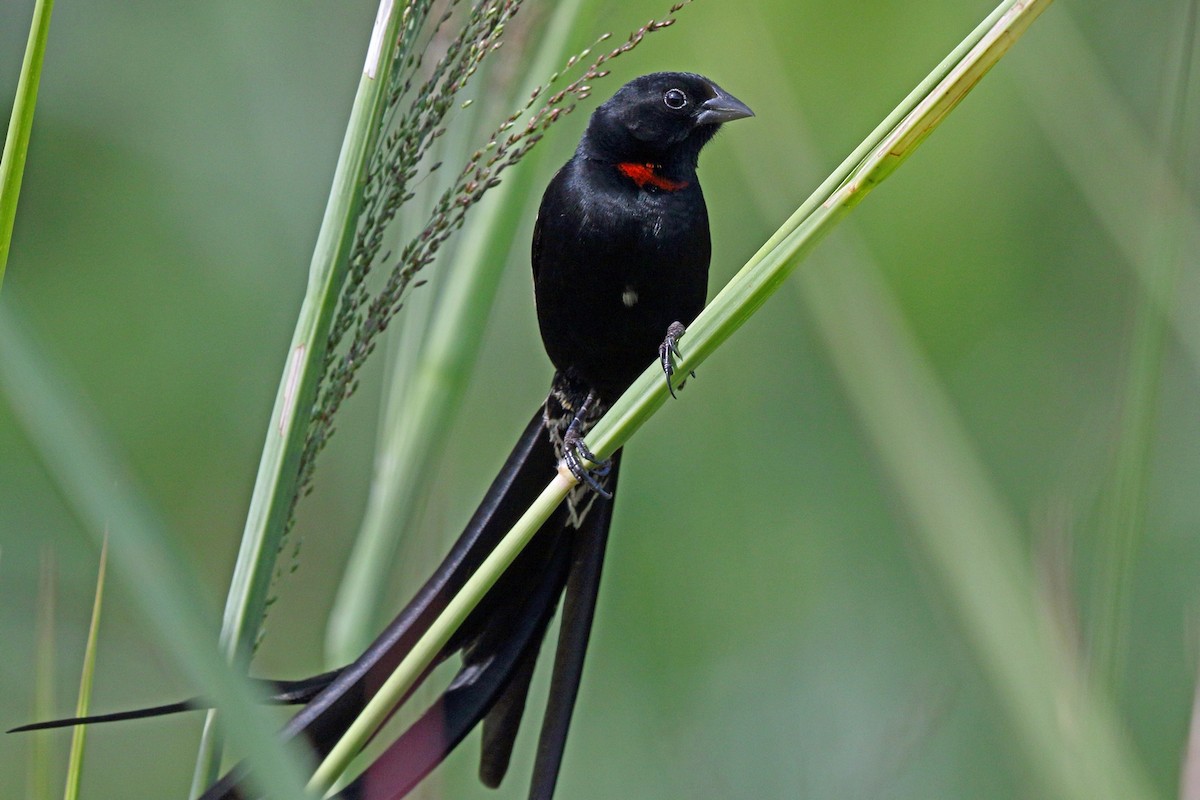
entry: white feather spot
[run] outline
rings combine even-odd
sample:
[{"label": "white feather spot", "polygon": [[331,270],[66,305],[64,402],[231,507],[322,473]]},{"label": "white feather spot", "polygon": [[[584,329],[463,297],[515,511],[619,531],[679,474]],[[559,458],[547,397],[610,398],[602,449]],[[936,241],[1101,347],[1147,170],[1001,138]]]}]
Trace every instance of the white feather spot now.
[{"label": "white feather spot", "polygon": [[622,294],[622,301],[626,308],[631,308],[638,302],[638,294],[632,285],[627,286]]},{"label": "white feather spot", "polygon": [[653,237],[658,238],[661,234],[663,223],[663,219],[661,215],[655,218],[653,226]]}]

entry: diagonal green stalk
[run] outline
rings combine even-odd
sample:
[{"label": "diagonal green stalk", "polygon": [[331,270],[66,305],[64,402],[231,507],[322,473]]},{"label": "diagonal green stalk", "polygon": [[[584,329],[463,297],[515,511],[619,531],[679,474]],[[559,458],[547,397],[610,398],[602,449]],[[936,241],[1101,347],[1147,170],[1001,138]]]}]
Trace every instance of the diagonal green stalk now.
[{"label": "diagonal green stalk", "polygon": [[951,406],[887,292],[886,284],[865,262],[850,260],[820,274],[805,271],[801,278],[807,310],[824,339],[845,390],[882,465],[912,519],[916,546],[940,583],[944,597],[1008,721],[1014,750],[1025,758],[1038,789],[1030,795],[1068,800],[1136,800],[1156,797],[1105,695],[1092,686],[1040,594],[1017,521],[996,491]]},{"label": "diagonal green stalk", "polygon": [[[402,11],[392,0],[382,0],[334,176],[333,184],[310,266],[308,287],[296,325],[270,421],[235,569],[228,594],[220,637],[221,651],[231,663],[247,660],[255,644],[266,606],[277,553],[289,519],[297,488],[298,470],[312,407],[324,365],[327,338],[345,278],[361,201],[366,166],[380,127]],[[214,778],[219,765],[214,712],[207,716],[199,750],[192,791],[195,796]]]},{"label": "diagonal green stalk", "polygon": [[[1030,44],[1027,57],[1015,63],[1023,94],[1060,162],[1078,186],[1084,199],[1133,271],[1146,301],[1170,301],[1159,312],[1168,315],[1175,334],[1195,368],[1200,371],[1200,317],[1187,311],[1200,305],[1200,282],[1194,274],[1166,297],[1153,287],[1157,278],[1146,246],[1147,214],[1130,213],[1130,209],[1165,208],[1178,220],[1171,235],[1180,238],[1179,250],[1200,253],[1200,209],[1180,184],[1181,174],[1164,163],[1164,154],[1153,147],[1127,102],[1105,78],[1105,69],[1068,13],[1056,13],[1045,25],[1046,36]],[[1098,168],[1094,153],[1120,153]],[[1073,113],[1060,113],[1068,103]]]},{"label": "diagonal green stalk", "polygon": [[[889,124],[881,125],[764,245],[692,324],[684,338],[684,351],[677,374],[686,375],[707,357],[759,308],[826,233],[876,186],[890,175],[919,145],[1046,8],[1051,0],[1005,1],[888,118]],[[383,722],[461,622],[568,492],[575,480],[562,470],[422,637],[319,767],[308,787],[318,792],[328,788]],[[668,391],[657,363],[650,366],[593,429],[587,445],[601,458],[613,453],[667,400]]]},{"label": "diagonal green stalk", "polygon": [[[1188,94],[1184,69],[1177,70],[1179,88],[1174,99],[1174,111],[1182,115],[1166,127],[1175,128],[1173,152],[1153,147],[1124,100],[1104,78],[1105,71],[1068,13],[1047,21],[1050,37],[1030,48],[1028,61],[1021,64],[1022,89],[1059,159],[1074,180],[1096,218],[1124,257],[1139,285],[1118,445],[1101,508],[1099,566],[1093,583],[1095,611],[1091,628],[1093,670],[1111,688],[1120,689],[1132,554],[1143,526],[1144,486],[1149,469],[1148,448],[1159,368],[1147,368],[1161,359],[1167,325],[1195,369],[1200,369],[1200,325],[1191,310],[1200,300],[1200,283],[1195,272],[1180,274],[1180,265],[1163,261],[1200,250],[1200,212],[1185,186],[1194,157],[1180,150],[1196,140],[1179,129]],[[1080,140],[1089,142],[1088,152],[1118,153],[1101,168],[1079,148]],[[1073,113],[1060,113],[1069,102]]]},{"label": "diagonal green stalk", "polygon": [[18,200],[31,133],[53,5],[53,0],[37,0],[35,7],[2,156],[0,160],[0,286],[2,286],[9,254]]},{"label": "diagonal green stalk", "polygon": [[[99,624],[101,615],[106,574],[108,550],[108,538],[106,534],[101,547],[92,614],[86,643],[78,697],[75,712],[75,717],[86,717],[88,713],[95,669]],[[79,800],[82,777],[82,769],[88,726],[77,726],[73,729],[64,796],[64,800]]]},{"label": "diagonal green stalk", "polygon": [[177,669],[213,701],[229,723],[230,738],[252,762],[254,786],[268,797],[291,800],[304,796],[299,780],[300,756],[294,745],[281,743],[267,714],[258,705],[259,695],[241,674],[232,669],[212,645],[217,633],[213,618],[197,600],[206,593],[185,558],[172,544],[174,538],[138,489],[131,470],[77,398],[83,395],[55,367],[56,361],[38,347],[20,320],[10,295],[0,311],[0,388],[6,395],[15,416],[85,530],[99,541],[107,530],[115,566],[125,588],[140,607]]},{"label": "diagonal green stalk", "polygon": [[463,588],[447,605],[427,634],[421,637],[312,776],[308,786],[310,792],[319,793],[328,789],[344,772],[349,763],[395,706],[413,682],[415,676],[424,670],[503,571],[516,557],[543,522],[562,501],[575,479],[563,471],[542,493],[535,502],[465,584]]},{"label": "diagonal green stalk", "polygon": [[[950,72],[1003,17],[1011,3],[1001,3],[915,87],[838,166],[759,249],[731,282],[754,268],[800,226],[848,176],[853,170],[861,164],[887,133],[893,130]],[[694,334],[695,322],[689,332]]]},{"label": "diagonal green stalk", "polygon": [[1195,0],[1188,7],[1174,70],[1161,101],[1163,148],[1164,155],[1152,177],[1151,203],[1144,207],[1143,223],[1147,232],[1142,243],[1140,258],[1143,292],[1138,295],[1122,402],[1119,443],[1099,528],[1101,547],[1092,655],[1095,674],[1116,698],[1122,689],[1128,641],[1129,616],[1135,558],[1144,534],[1152,450],[1158,412],[1158,398],[1172,304],[1183,266],[1183,238],[1192,234],[1184,229],[1188,208],[1166,202],[1176,175],[1181,175],[1185,191],[1188,167],[1194,157],[1194,139],[1185,132],[1189,94],[1189,84],[1197,27]]},{"label": "diagonal green stalk", "polygon": [[[484,198],[462,237],[445,278],[447,282],[430,317],[434,321],[414,360],[406,350],[409,370],[394,367],[388,404],[402,400],[404,409],[387,414],[375,459],[376,466],[364,517],[330,616],[327,650],[330,664],[346,663],[360,653],[377,631],[380,596],[387,573],[394,561],[398,541],[413,521],[416,504],[427,490],[437,448],[458,412],[483,338],[487,316],[513,244],[528,187],[544,148],[536,148]],[[558,4],[541,37],[541,44],[525,73],[534,76],[550,75],[565,59],[585,0],[566,0]],[[516,97],[527,98],[538,87],[531,80]]]}]

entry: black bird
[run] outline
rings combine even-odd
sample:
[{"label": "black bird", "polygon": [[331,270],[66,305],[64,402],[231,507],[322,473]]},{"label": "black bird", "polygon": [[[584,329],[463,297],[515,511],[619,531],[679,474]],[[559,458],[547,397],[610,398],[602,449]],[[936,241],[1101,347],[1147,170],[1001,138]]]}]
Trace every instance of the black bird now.
[{"label": "black bird", "polygon": [[[704,306],[711,249],[708,216],[696,171],[699,153],[723,123],[753,115],[749,108],[702,75],[662,71],[627,83],[594,112],[575,154],[549,183],[540,207],[531,251],[538,320],[545,348],[556,369],[550,391],[449,555],[407,606],[357,661],[341,669],[302,681],[269,683],[274,702],[307,704],[284,728],[285,737],[303,736],[323,758],[450,599],[565,463],[580,481],[439,654],[436,664],[460,652],[463,666],[438,701],[343,792],[343,797],[376,800],[403,797],[482,720],[481,781],[498,787],[507,770],[540,645],[561,595],[564,613],[529,797],[553,797],[591,628],[621,454],[590,470],[582,465],[594,460],[581,441],[593,423],[657,356],[670,386],[679,337]],[[168,713],[204,704],[191,702],[56,724],[62,725]],[[235,769],[207,791],[204,800],[239,798],[240,771]]]}]

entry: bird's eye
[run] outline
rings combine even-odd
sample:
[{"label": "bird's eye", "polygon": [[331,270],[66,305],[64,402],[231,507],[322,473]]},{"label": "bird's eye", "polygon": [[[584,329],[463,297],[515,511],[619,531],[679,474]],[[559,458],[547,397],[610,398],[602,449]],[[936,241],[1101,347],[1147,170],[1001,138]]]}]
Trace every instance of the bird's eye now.
[{"label": "bird's eye", "polygon": [[673,110],[678,110],[684,108],[688,103],[688,98],[685,92],[680,89],[674,88],[669,90],[664,94],[663,99],[666,106]]}]

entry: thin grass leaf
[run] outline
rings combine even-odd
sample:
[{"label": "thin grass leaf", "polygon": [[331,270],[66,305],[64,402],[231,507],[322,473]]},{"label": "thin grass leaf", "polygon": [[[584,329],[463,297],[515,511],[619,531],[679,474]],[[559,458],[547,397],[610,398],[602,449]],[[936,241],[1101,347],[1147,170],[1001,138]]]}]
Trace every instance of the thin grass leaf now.
[{"label": "thin grass leaf", "polygon": [[[695,368],[753,314],[829,230],[906,159],[1009,48],[1050,2],[1006,2],[1001,4],[903,103],[784,224],[702,313],[688,330],[677,374],[684,375]],[[477,570],[394,672],[318,768],[309,785],[313,790],[325,790],[342,772],[461,623],[577,481],[564,467]],[[669,396],[659,366],[653,363],[597,424],[588,437],[588,447],[602,459],[618,449]]]},{"label": "thin grass leaf", "polygon": [[21,321],[10,292],[0,310],[0,386],[25,434],[85,530],[99,541],[107,530],[110,537],[114,563],[124,586],[140,608],[175,665],[229,720],[230,739],[246,753],[253,766],[255,786],[269,797],[292,800],[303,796],[299,752],[278,740],[273,722],[259,705],[257,693],[242,675],[232,670],[214,647],[217,626],[200,601],[206,594],[193,572],[172,544],[173,538],[138,487],[133,475],[99,425],[85,411],[78,399],[84,395],[56,369],[57,361],[36,344]]},{"label": "thin grass leaf", "polygon": [[[1200,371],[1200,316],[1188,311],[1200,306],[1200,271],[1188,271],[1171,297],[1159,297],[1152,266],[1148,261],[1146,216],[1130,210],[1161,206],[1180,219],[1172,234],[1182,238],[1182,252],[1200,253],[1200,210],[1179,182],[1185,173],[1167,167],[1164,153],[1147,140],[1146,132],[1134,118],[1128,102],[1115,90],[1103,67],[1065,7],[1045,21],[1045,36],[1031,42],[1027,56],[1014,64],[1021,91],[1058,158],[1080,190],[1082,196],[1141,284],[1144,300],[1165,301],[1161,312],[1168,315],[1173,331],[1196,370]],[[1098,165],[1094,153],[1115,154]]]},{"label": "thin grass leaf", "polygon": [[[299,466],[298,491],[309,491],[317,457],[332,435],[339,408],[358,388],[358,373],[414,285],[419,272],[432,262],[444,243],[460,228],[469,209],[496,183],[500,171],[524,154],[519,133],[500,140],[504,126],[489,143],[487,156],[478,151],[439,198],[425,227],[403,247],[381,287],[372,293],[367,281],[379,261],[384,235],[401,208],[416,196],[412,188],[425,155],[446,130],[441,124],[485,58],[499,47],[506,24],[521,6],[519,0],[479,0],[468,12],[429,76],[417,83],[415,73],[423,53],[410,48],[391,80],[387,109],[390,129],[371,158],[365,177],[360,223],[350,257],[350,269],[328,337],[324,371]],[[434,34],[453,16],[453,3],[434,25]],[[425,17],[419,12],[415,21],[406,21],[406,32],[420,27]],[[413,4],[427,12],[432,3]]]},{"label": "thin grass leaf", "polygon": [[0,160],[0,288],[3,283],[33,121],[53,5],[53,0],[37,0],[35,7],[2,156]]},{"label": "thin grass leaf", "polygon": [[1192,70],[1197,44],[1197,2],[1190,2],[1187,8],[1174,59],[1168,59],[1169,74],[1160,104],[1163,158],[1152,180],[1151,202],[1143,208],[1143,225],[1147,232],[1139,248],[1144,291],[1138,296],[1123,396],[1117,452],[1099,528],[1100,559],[1092,654],[1094,674],[1117,697],[1121,692],[1128,650],[1130,605],[1136,556],[1144,537],[1153,440],[1156,432],[1163,363],[1171,313],[1185,258],[1184,239],[1192,235],[1186,228],[1186,208],[1168,203],[1169,189],[1179,175],[1186,191],[1189,167],[1198,156],[1194,132],[1186,131]]},{"label": "thin grass leaf", "polygon": [[[1106,71],[1067,12],[1047,21],[1047,37],[1030,48],[1028,59],[1019,65],[1020,87],[1046,136],[1091,209],[1131,269],[1140,289],[1117,452],[1101,509],[1101,565],[1093,584],[1098,606],[1092,627],[1094,667],[1102,681],[1116,689],[1121,681],[1131,562],[1142,522],[1151,423],[1146,415],[1155,409],[1154,370],[1147,368],[1160,360],[1167,324],[1195,370],[1200,370],[1200,319],[1190,310],[1200,306],[1200,272],[1163,262],[1171,247],[1175,255],[1200,252],[1200,213],[1186,187],[1196,157],[1178,151],[1195,140],[1195,133],[1178,133],[1188,105],[1184,69],[1177,70],[1175,102],[1179,114],[1173,148],[1153,144],[1105,75]],[[1087,140],[1091,151],[1115,154],[1100,166],[1081,152],[1078,142]],[[1071,114],[1060,112],[1069,105]]]},{"label": "thin grass leaf", "polygon": [[1056,628],[1023,549],[1019,526],[996,492],[949,403],[886,292],[883,281],[862,263],[850,261],[820,275],[801,274],[808,313],[822,334],[846,391],[885,469],[910,514],[919,551],[933,567],[950,609],[1008,719],[1012,742],[1030,766],[1037,788],[1031,795],[1069,800],[1135,800],[1155,795],[1106,698],[1087,682],[1063,631]]},{"label": "thin grass leaf", "polygon": [[335,173],[334,182],[310,268],[309,289],[303,303],[274,410],[230,592],[222,632],[222,647],[230,658],[250,652],[265,607],[277,548],[293,501],[297,468],[308,423],[307,412],[315,398],[317,381],[324,369],[326,339],[343,282],[361,201],[360,192],[368,154],[377,135],[386,97],[384,77],[390,72],[400,11],[385,0],[376,19],[368,61],[362,74]]},{"label": "thin grass leaf", "polygon": [[[102,608],[107,565],[108,547],[108,538],[107,533],[104,538],[100,553],[94,602],[85,650],[78,697],[74,717],[84,717],[88,715],[95,667],[99,625]],[[66,781],[64,800],[79,800],[83,765],[88,726],[75,726],[73,732]]]},{"label": "thin grass leaf", "polygon": [[[442,243],[461,226],[466,210],[497,183],[499,172],[517,160],[538,137],[535,128],[502,137],[512,121],[489,143],[489,155],[477,154],[439,201],[428,225],[407,246],[377,293],[371,294],[367,281],[374,268],[385,233],[400,207],[414,196],[410,189],[428,147],[443,134],[442,120],[483,59],[500,45],[498,38],[520,3],[515,0],[480,0],[465,13],[465,20],[428,76],[418,82],[424,36],[433,36],[453,15],[456,1],[427,28],[433,0],[414,0],[398,10],[385,0],[377,17],[368,58],[352,110],[327,209],[310,272],[309,291],[302,306],[289,361],[278,395],[228,600],[222,643],[230,658],[248,659],[260,633],[281,545],[292,524],[297,500],[310,489],[316,459],[334,432],[334,422],[342,403],[357,389],[357,373],[398,309],[417,272],[431,261]],[[197,777],[212,777],[211,736],[205,732],[206,768]]]},{"label": "thin grass leaf", "polygon": [[[326,367],[326,345],[347,272],[350,250],[353,245],[367,160],[377,137],[387,98],[387,77],[391,74],[403,10],[389,0],[381,1],[335,172],[335,176],[310,267],[308,283],[270,421],[225,608],[220,635],[221,651],[229,662],[244,665],[256,643],[267,605],[277,555],[291,517],[300,480],[300,467],[309,426],[309,412],[316,397],[318,382]],[[220,760],[214,711],[207,714],[192,783],[192,796],[197,796],[215,779]]]}]

